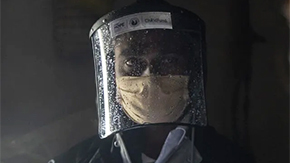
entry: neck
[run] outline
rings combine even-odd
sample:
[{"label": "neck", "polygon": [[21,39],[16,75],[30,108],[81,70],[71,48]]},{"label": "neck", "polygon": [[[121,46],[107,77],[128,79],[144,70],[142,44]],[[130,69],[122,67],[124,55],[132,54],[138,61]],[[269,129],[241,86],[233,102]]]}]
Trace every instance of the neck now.
[{"label": "neck", "polygon": [[147,156],[152,158],[156,160],[160,153],[160,152],[169,132],[175,128],[177,126],[152,126],[150,127],[145,129],[145,145],[144,152]]}]

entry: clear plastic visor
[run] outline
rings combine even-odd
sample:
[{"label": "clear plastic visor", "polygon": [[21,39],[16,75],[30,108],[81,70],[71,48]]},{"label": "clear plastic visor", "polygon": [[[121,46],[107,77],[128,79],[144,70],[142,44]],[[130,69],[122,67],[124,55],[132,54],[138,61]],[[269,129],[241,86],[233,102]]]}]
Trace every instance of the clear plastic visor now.
[{"label": "clear plastic visor", "polygon": [[174,124],[197,125],[206,125],[207,121],[206,117],[205,98],[204,96],[203,55],[200,33],[192,31],[186,31],[167,29],[146,29],[128,32],[112,37],[109,29],[109,25],[104,25],[94,33],[91,38],[93,47],[97,95],[96,103],[97,103],[99,126],[99,134],[101,138],[105,138],[113,133],[141,126],[156,124]]}]

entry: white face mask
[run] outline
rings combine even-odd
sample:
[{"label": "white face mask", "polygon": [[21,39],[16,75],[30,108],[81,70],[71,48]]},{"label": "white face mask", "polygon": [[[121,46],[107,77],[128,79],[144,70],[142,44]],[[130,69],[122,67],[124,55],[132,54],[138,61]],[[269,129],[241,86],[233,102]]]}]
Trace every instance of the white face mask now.
[{"label": "white face mask", "polygon": [[124,111],[131,119],[137,123],[141,124],[146,123],[154,123],[173,122],[177,120],[182,114],[185,108],[189,102],[188,88],[188,83],[189,77],[180,75],[174,75],[172,76],[152,76],[136,77],[126,76],[117,78],[117,90],[120,102],[123,107]]}]

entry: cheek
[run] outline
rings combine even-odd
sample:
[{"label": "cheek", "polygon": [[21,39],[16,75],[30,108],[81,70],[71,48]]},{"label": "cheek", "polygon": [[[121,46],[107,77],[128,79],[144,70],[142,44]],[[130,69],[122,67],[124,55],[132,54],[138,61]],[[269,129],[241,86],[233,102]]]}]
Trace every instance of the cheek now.
[{"label": "cheek", "polygon": [[123,76],[124,72],[123,67],[120,61],[118,62],[117,63],[118,59],[116,57],[115,67],[115,71],[116,77],[118,77]]},{"label": "cheek", "polygon": [[178,61],[178,66],[176,66],[180,68],[178,69],[183,72],[187,70],[188,70],[189,66],[189,61],[184,59],[182,59]]},{"label": "cheek", "polygon": [[166,66],[167,72],[168,70],[170,74],[177,75],[187,75],[188,69],[189,71],[188,61],[181,59],[180,58],[177,62],[169,66]]}]

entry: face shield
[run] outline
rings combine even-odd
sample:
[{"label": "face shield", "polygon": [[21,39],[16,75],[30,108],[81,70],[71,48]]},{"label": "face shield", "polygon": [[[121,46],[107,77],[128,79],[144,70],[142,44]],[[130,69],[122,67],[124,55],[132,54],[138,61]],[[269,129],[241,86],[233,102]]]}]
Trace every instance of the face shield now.
[{"label": "face shield", "polygon": [[205,78],[204,65],[204,23],[194,14],[179,8],[174,7],[166,3],[156,4],[153,8],[148,4],[138,8],[138,3],[129,7],[111,13],[98,20],[90,32],[90,38],[92,43],[95,71],[97,97],[96,100],[98,112],[99,128],[99,134],[102,139],[114,133],[144,126],[160,124],[195,125],[203,126],[207,124],[204,88]]}]

